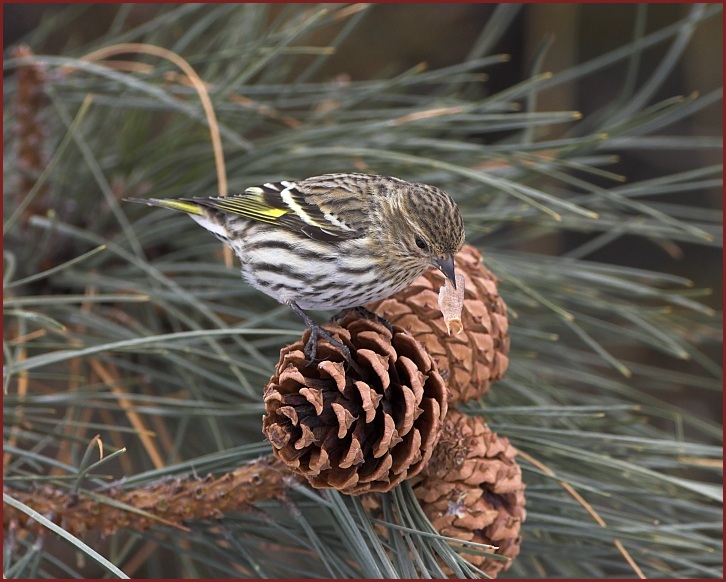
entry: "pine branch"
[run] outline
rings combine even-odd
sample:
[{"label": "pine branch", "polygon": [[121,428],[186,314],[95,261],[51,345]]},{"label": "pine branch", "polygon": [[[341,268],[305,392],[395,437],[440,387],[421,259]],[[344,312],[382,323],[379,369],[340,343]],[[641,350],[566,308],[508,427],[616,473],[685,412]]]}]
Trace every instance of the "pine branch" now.
[{"label": "pine branch", "polygon": [[[518,77],[497,91],[497,82],[518,64],[517,57],[491,51],[530,10],[520,6],[498,6],[463,60],[445,67],[416,64],[349,78],[345,50],[384,7],[369,5],[244,5],[160,5],[136,20],[133,5],[115,7],[113,24],[95,40],[72,38],[60,55],[44,54],[43,45],[97,8],[70,5],[36,29],[5,61],[4,367],[4,479],[15,505],[5,505],[6,576],[33,578],[96,574],[64,559],[44,527],[27,520],[19,507],[33,507],[91,545],[128,574],[150,576],[309,577],[485,576],[461,554],[493,560],[491,546],[440,535],[408,481],[380,497],[374,509],[357,498],[311,489],[264,461],[272,448],[261,433],[262,395],[283,346],[299,336],[302,326],[286,309],[245,285],[214,239],[182,217],[121,203],[125,196],[171,198],[219,193],[223,173],[231,193],[267,181],[345,170],[388,174],[441,186],[456,198],[466,219],[467,243],[478,249],[497,280],[512,348],[490,378],[477,361],[458,376],[469,375],[487,391],[458,408],[509,441],[518,452],[527,503],[521,551],[505,575],[524,577],[721,577],[721,419],[711,411],[722,390],[720,284],[714,261],[722,245],[720,130],[711,120],[723,96],[719,86],[672,88],[671,81],[697,71],[686,51],[721,17],[721,6],[621,8],[633,32],[629,41],[570,68]],[[550,111],[539,110],[543,93],[571,87],[603,98]],[[126,42],[161,47],[163,52],[108,54]],[[97,434],[106,449],[100,462],[87,446]],[[587,7],[582,14],[606,14],[613,7]],[[218,133],[223,149],[214,149],[210,132]],[[557,41],[536,56],[544,63]],[[215,115],[199,101],[207,93]],[[194,497],[200,486],[212,497]],[[101,541],[92,533],[116,533]]]}]

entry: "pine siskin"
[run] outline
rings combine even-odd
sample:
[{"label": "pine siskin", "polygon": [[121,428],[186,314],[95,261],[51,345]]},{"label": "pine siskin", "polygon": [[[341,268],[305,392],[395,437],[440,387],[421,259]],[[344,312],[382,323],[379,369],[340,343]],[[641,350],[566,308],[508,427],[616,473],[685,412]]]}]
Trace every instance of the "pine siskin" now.
[{"label": "pine siskin", "polygon": [[318,176],[298,181],[284,181],[248,188],[244,194],[222,198],[134,199],[127,200],[186,212],[198,223],[232,248],[241,261],[242,274],[249,284],[293,309],[312,331],[304,352],[310,360],[314,360],[318,335],[347,351],[303,310],[345,310],[388,297],[407,286],[431,266],[439,268],[455,287],[454,256],[464,243],[464,225],[459,208],[448,194],[433,186],[411,183],[397,178],[355,173],[338,173]]}]

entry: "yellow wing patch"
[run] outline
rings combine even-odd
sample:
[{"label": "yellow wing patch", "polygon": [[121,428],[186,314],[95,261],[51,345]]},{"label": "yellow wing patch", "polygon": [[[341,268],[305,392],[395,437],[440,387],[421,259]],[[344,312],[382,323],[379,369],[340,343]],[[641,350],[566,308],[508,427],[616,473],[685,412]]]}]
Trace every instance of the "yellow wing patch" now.
[{"label": "yellow wing patch", "polygon": [[[172,199],[128,199],[128,200],[180,211],[195,216],[210,218],[207,213],[216,211],[226,214],[228,219],[235,216],[250,220],[277,226],[292,231],[300,232],[314,240],[332,242],[360,237],[361,231],[353,229],[340,219],[318,205],[314,196],[308,197],[296,183],[284,181],[277,183],[267,183],[261,186],[247,188],[244,194],[230,197],[203,197]],[[225,219],[214,215],[211,220],[216,224],[226,224]]]},{"label": "yellow wing patch", "polygon": [[220,210],[254,220],[274,224],[282,216],[290,212],[290,210],[271,206],[262,201],[254,197],[246,196],[244,197],[218,198],[211,205]]}]

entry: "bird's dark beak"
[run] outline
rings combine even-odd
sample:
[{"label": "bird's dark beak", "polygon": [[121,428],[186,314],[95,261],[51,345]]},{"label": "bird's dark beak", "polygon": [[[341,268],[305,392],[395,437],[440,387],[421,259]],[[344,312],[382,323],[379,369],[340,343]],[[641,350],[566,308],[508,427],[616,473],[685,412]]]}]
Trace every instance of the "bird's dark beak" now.
[{"label": "bird's dark beak", "polygon": [[456,290],[456,281],[455,274],[454,259],[453,255],[449,254],[450,255],[443,255],[435,258],[434,263],[449,280],[452,284]]}]

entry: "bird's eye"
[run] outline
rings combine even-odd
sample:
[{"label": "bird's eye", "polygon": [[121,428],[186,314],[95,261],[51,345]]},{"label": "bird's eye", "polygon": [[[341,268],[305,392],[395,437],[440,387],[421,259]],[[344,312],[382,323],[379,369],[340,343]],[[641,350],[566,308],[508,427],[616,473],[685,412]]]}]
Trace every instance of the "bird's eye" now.
[{"label": "bird's eye", "polygon": [[423,250],[427,248],[426,242],[424,241],[422,237],[416,235],[415,239],[415,243],[417,247]]}]

